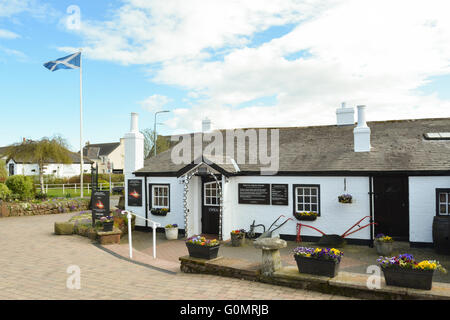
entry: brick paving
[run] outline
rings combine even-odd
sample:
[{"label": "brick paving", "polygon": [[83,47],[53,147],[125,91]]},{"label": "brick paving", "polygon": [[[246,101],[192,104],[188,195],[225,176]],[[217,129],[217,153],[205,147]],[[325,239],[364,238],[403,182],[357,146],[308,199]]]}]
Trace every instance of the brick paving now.
[{"label": "brick paving", "polygon": [[[73,213],[56,215],[0,218],[0,238],[2,242],[2,253],[0,257],[0,299],[158,299],[171,300],[192,299],[196,300],[217,299],[229,300],[240,299],[279,299],[300,300],[323,299],[348,299],[342,297],[242,280],[207,275],[178,273],[170,274],[132,263],[117,257],[93,245],[89,239],[79,236],[57,236],[53,234],[53,224],[57,221],[67,221]],[[81,290],[69,289],[65,285],[69,275],[66,269],[72,265],[79,266],[81,271]]]}]

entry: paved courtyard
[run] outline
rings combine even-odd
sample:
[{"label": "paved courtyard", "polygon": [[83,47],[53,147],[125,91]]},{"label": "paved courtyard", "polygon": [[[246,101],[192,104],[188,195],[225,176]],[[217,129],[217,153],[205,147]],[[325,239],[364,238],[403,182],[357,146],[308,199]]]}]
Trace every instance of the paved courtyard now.
[{"label": "paved courtyard", "polygon": [[[0,299],[166,299],[191,299],[196,300],[219,299],[229,300],[238,299],[282,299],[299,300],[322,299],[347,299],[342,297],[235,279],[206,275],[177,273],[170,274],[132,263],[116,257],[93,245],[89,239],[79,236],[57,236],[53,234],[53,225],[55,221],[67,221],[73,213],[55,215],[0,218],[0,238],[2,242],[2,253],[0,257]],[[65,287],[68,277],[67,268],[74,265],[81,269],[81,286],[79,290]]]}]

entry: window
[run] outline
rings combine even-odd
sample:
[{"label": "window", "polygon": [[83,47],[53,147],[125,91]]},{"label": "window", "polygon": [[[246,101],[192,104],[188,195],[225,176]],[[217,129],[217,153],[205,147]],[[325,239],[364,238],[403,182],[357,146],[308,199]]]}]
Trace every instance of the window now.
[{"label": "window", "polygon": [[219,186],[217,182],[210,182],[204,184],[204,205],[215,206],[219,206],[220,204],[220,195]]},{"label": "window", "polygon": [[158,209],[161,208],[169,208],[170,201],[169,192],[169,185],[152,185],[151,189],[152,191],[152,208]]},{"label": "window", "polygon": [[294,185],[294,212],[314,212],[320,215],[320,185]]},{"label": "window", "polygon": [[436,189],[436,214],[439,215],[444,216],[448,216],[450,213],[450,188],[448,189]]}]

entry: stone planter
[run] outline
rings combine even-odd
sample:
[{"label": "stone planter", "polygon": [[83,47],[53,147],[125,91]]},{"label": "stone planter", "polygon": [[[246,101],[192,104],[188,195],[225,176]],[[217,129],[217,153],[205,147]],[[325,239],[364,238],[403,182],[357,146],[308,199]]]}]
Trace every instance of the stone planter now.
[{"label": "stone planter", "polygon": [[220,246],[203,246],[190,243],[186,243],[186,244],[189,254],[190,257],[199,258],[208,260],[217,258],[218,253]]},{"label": "stone planter", "polygon": [[103,245],[114,244],[120,244],[120,240],[122,232],[120,230],[116,229],[115,230],[107,232],[101,231],[96,232],[96,237],[99,243]]},{"label": "stone planter", "polygon": [[426,290],[431,290],[432,286],[432,278],[435,270],[418,270],[402,268],[395,266],[387,268],[382,268],[385,279],[387,285],[419,289]]},{"label": "stone planter", "polygon": [[303,257],[299,255],[293,255],[297,263],[298,269],[300,273],[304,273],[316,275],[329,277],[331,278],[335,277],[338,273],[340,264],[338,262],[331,260],[319,260],[319,259]]},{"label": "stone planter", "polygon": [[375,240],[374,242],[376,250],[379,255],[386,256],[391,256],[393,249],[393,242],[384,242]]},{"label": "stone planter", "polygon": [[244,245],[245,241],[245,233],[237,233],[239,234],[230,233],[231,237],[231,243],[233,247],[239,247]]},{"label": "stone planter", "polygon": [[177,240],[178,238],[178,228],[165,228],[165,233],[167,241],[168,240]]}]

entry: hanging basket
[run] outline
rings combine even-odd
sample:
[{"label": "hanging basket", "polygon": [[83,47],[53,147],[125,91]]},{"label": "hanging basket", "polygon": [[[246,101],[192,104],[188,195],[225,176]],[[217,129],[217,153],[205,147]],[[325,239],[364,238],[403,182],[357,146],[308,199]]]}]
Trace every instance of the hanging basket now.
[{"label": "hanging basket", "polygon": [[318,215],[316,214],[312,214],[306,215],[308,214],[303,214],[296,212],[295,211],[294,215],[297,220],[304,221],[314,221],[316,220]]}]

